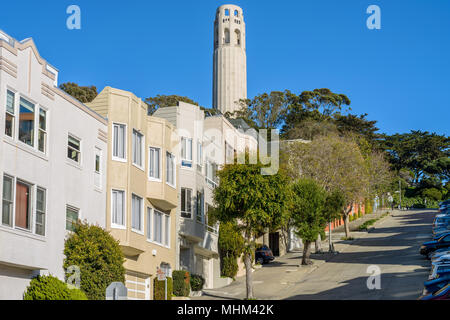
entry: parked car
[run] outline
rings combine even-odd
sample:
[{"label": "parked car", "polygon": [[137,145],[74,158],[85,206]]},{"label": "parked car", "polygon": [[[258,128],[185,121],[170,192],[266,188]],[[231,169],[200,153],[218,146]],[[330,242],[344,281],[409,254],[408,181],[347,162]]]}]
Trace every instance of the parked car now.
[{"label": "parked car", "polygon": [[443,216],[437,215],[439,216],[436,216],[433,222],[433,228],[435,228],[441,226],[448,226],[450,223],[450,216],[442,215]]},{"label": "parked car", "polygon": [[450,281],[450,273],[442,277],[424,282],[424,287],[423,294],[424,296],[430,294],[432,294],[446,286]]},{"label": "parked car", "polygon": [[449,235],[450,235],[450,229],[446,229],[443,231],[438,232],[434,234],[433,235],[433,240],[437,240],[444,236]]},{"label": "parked car", "polygon": [[437,234],[446,232],[450,232],[450,225],[449,225],[445,227],[437,228],[433,229],[432,232],[433,236],[437,235]]},{"label": "parked car", "polygon": [[262,245],[262,246],[256,249],[255,254],[255,259],[256,263],[264,264],[265,263],[269,263],[269,262],[274,260],[275,258],[270,248],[266,245]]},{"label": "parked car", "polygon": [[447,235],[442,237],[437,240],[426,242],[421,246],[420,250],[420,254],[424,255],[428,255],[429,252],[433,252],[437,250],[437,249],[446,248],[450,247],[450,235]]},{"label": "parked car", "polygon": [[432,263],[450,263],[450,254],[445,254],[447,255],[443,255],[435,257],[431,259]]},{"label": "parked car", "polygon": [[429,257],[431,261],[432,260],[439,257],[449,254],[450,254],[450,248],[444,248],[435,251],[431,253],[430,253]]},{"label": "parked car", "polygon": [[443,276],[443,274],[447,274],[450,273],[450,263],[443,263],[441,264],[437,263],[433,263],[431,272],[429,276],[429,280],[435,279],[439,277]]},{"label": "parked car", "polygon": [[450,298],[450,284],[447,284],[446,286],[432,294],[427,295],[419,298],[421,300],[449,300]]}]

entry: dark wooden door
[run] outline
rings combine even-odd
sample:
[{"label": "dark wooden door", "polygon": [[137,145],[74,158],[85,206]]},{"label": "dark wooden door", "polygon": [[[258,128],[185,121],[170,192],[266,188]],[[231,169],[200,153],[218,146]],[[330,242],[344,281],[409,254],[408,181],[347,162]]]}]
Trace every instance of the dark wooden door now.
[{"label": "dark wooden door", "polygon": [[269,236],[269,246],[274,256],[278,256],[280,255],[279,248],[279,233],[277,232],[275,233],[270,233]]},{"label": "dark wooden door", "polygon": [[15,220],[15,226],[21,228],[28,229],[29,227],[29,186],[23,183],[17,182],[16,189],[16,197]]}]

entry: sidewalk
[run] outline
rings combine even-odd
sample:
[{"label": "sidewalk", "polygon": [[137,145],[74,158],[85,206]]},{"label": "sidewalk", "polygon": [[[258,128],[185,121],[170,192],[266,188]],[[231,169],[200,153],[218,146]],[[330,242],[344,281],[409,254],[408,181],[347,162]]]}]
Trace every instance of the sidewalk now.
[{"label": "sidewalk", "polygon": [[[256,298],[260,300],[278,300],[285,296],[285,292],[306,280],[307,276],[328,261],[332,260],[337,255],[326,252],[322,254],[311,254],[311,259],[314,265],[300,266],[302,254],[302,250],[299,250],[288,253],[281,257],[277,257],[273,262],[264,265],[253,272],[253,288]],[[191,297],[191,300],[238,300],[245,299],[246,295],[246,276],[237,277],[236,281],[225,287],[216,289],[204,289],[202,297]],[[367,215],[350,223],[351,237],[358,238],[366,236],[368,232],[358,232],[358,227],[366,221],[372,219],[377,219],[387,212],[387,210]],[[350,246],[352,241],[344,241],[340,239],[345,235],[344,228],[339,227],[332,232],[335,249],[339,252],[344,252]],[[328,239],[322,241],[322,246],[323,250],[328,251]],[[385,218],[378,221],[375,225],[384,220]],[[312,244],[312,251],[314,251],[314,244]]]}]

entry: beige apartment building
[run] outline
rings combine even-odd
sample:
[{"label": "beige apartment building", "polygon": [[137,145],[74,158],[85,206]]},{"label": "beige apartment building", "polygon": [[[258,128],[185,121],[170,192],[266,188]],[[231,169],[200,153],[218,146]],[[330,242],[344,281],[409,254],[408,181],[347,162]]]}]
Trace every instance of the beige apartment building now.
[{"label": "beige apartment building", "polygon": [[95,111],[108,119],[108,153],[106,227],[119,242],[125,256],[126,280],[129,299],[153,299],[153,280],[159,267],[169,276],[175,267],[176,251],[177,194],[178,172],[176,160],[178,156],[178,138],[173,125],[163,119],[147,115],[147,105],[132,93],[107,86],[89,105]]}]

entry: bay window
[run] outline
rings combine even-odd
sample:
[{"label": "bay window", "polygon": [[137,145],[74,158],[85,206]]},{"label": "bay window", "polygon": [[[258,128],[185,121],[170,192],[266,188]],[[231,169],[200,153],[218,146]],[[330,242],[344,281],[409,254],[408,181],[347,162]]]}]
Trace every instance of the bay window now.
[{"label": "bay window", "polygon": [[160,149],[158,148],[150,147],[149,152],[149,177],[158,180],[160,179]]},{"label": "bay window", "polygon": [[20,100],[19,126],[19,139],[20,141],[33,147],[34,145],[34,133],[35,111],[35,105],[21,97]]},{"label": "bay window", "polygon": [[142,154],[143,142],[143,135],[136,130],[133,130],[132,142],[132,146],[133,164],[141,168],[143,163],[142,158],[143,152]]},{"label": "bay window", "polygon": [[133,194],[132,197],[132,229],[135,231],[139,232],[143,232],[143,200],[142,198],[138,196]]},{"label": "bay window", "polygon": [[185,188],[181,188],[181,216],[185,218],[191,218],[192,216],[192,190],[190,189]]}]

